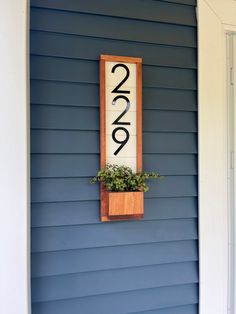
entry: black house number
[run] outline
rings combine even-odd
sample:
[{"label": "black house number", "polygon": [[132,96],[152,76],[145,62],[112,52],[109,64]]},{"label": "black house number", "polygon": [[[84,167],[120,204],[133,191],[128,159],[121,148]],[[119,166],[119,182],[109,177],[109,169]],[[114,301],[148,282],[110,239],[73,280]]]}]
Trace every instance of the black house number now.
[{"label": "black house number", "polygon": [[[130,75],[130,73],[129,69],[125,64],[119,63],[112,67],[111,73],[115,73],[116,69],[119,68],[123,68],[126,72],[124,77],[119,83],[112,91],[112,93],[117,94],[114,98],[111,104],[115,106],[118,99],[122,99],[126,105],[125,109],[124,110],[115,120],[112,124],[118,126],[113,130],[112,134],[112,138],[115,143],[120,144],[118,148],[114,153],[114,155],[117,155],[126,144],[129,140],[130,135],[129,132],[125,126],[127,125],[131,125],[131,122],[125,122],[121,120],[124,115],[129,111],[130,107],[130,101],[128,97],[128,94],[130,94],[130,90],[126,90],[122,89],[122,85],[127,81]],[[116,136],[118,131],[121,131],[125,134],[125,138],[123,140],[119,140]]]}]

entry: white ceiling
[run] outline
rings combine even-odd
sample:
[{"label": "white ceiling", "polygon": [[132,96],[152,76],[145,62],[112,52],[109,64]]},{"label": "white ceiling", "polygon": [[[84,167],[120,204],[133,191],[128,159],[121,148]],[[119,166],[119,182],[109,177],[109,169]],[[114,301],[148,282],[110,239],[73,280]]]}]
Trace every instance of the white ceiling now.
[{"label": "white ceiling", "polygon": [[222,23],[236,25],[236,0],[200,0],[198,1],[203,1],[207,3],[219,18],[220,19]]}]

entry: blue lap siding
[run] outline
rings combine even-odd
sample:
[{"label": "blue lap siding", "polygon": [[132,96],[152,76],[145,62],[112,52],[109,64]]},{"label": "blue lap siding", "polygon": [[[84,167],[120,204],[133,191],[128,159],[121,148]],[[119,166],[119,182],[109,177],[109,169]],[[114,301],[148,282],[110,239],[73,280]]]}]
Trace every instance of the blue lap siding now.
[{"label": "blue lap siding", "polygon": [[[119,0],[31,0],[30,51],[31,55],[31,243],[32,314],[198,314],[198,281],[197,140],[197,54],[195,0],[131,0],[123,2]],[[143,57],[143,169],[150,171],[159,171],[165,180],[150,182],[150,191],[145,195],[145,216],[143,220],[103,223],[99,221],[99,187],[89,184],[90,177],[96,174],[99,167],[99,54],[108,54]]]}]

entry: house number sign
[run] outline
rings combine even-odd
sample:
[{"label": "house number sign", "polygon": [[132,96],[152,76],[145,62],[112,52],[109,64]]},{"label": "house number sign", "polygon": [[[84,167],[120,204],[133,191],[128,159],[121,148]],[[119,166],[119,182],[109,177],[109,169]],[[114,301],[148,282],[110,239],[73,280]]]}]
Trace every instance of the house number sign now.
[{"label": "house number sign", "polygon": [[[129,166],[136,172],[142,170],[142,59],[140,58],[105,55],[100,55],[100,127],[101,159],[101,167],[104,167],[106,163]],[[102,197],[104,196],[102,191]]]}]

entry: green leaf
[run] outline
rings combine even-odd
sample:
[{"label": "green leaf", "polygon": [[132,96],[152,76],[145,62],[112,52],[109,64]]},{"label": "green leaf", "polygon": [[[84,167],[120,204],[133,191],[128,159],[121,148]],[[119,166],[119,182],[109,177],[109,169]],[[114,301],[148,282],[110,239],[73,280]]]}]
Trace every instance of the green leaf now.
[{"label": "green leaf", "polygon": [[160,179],[164,178],[155,172],[148,173],[146,172],[142,172],[134,173],[131,168],[124,165],[120,166],[113,164],[107,164],[104,168],[99,170],[96,176],[91,179],[90,182],[92,184],[99,182],[103,183],[107,190],[112,191],[120,192],[125,191],[140,191],[146,192],[150,189],[146,184],[146,180],[153,178]]}]

